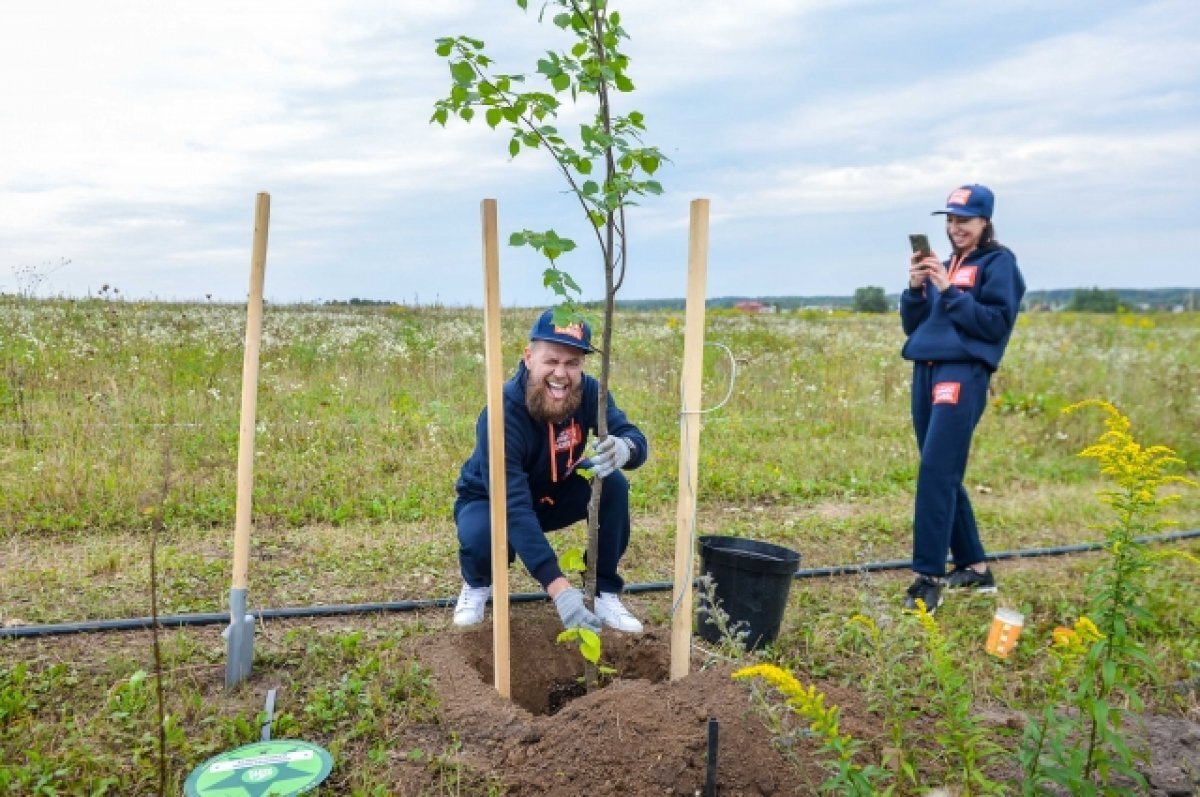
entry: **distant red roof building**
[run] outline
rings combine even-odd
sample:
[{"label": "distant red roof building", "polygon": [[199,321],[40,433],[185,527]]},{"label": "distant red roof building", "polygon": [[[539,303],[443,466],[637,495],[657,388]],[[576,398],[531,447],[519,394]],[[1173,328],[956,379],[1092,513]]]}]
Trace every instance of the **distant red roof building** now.
[{"label": "distant red roof building", "polygon": [[765,311],[769,308],[764,302],[752,300],[735,302],[734,308],[737,310],[750,313],[760,313]]}]

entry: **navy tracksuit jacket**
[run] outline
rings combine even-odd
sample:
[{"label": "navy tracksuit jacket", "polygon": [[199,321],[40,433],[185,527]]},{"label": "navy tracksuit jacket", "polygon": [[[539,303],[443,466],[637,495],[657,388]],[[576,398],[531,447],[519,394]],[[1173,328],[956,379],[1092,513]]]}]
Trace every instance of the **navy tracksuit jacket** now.
[{"label": "navy tracksuit jacket", "polygon": [[[505,451],[509,561],[518,555],[532,576],[544,587],[563,574],[545,532],[562,528],[586,518],[591,484],[574,470],[584,457],[588,434],[596,431],[599,382],[585,373],[582,378],[582,400],[574,415],[559,424],[537,423],[529,413],[524,399],[528,372],[522,360],[514,376],[504,385]],[[483,409],[477,423],[475,449],[460,471],[454,512],[460,545],[460,567],[465,581],[474,588],[492,584],[487,431],[487,409]],[[597,590],[619,594],[624,584],[616,569],[629,541],[630,530],[628,482],[619,470],[605,477],[599,509]],[[627,438],[634,446],[626,470],[637,468],[648,458],[648,444],[643,433],[626,418],[609,391],[607,414],[607,434]]]},{"label": "navy tracksuit jacket", "polygon": [[988,383],[1001,360],[1016,321],[1025,284],[1012,252],[1000,245],[970,253],[952,272],[949,288],[940,294],[931,283],[920,289],[906,289],[901,296],[900,315],[907,339],[901,354],[914,363],[911,401],[912,419],[921,456],[914,512],[913,571],[933,576],[943,576],[948,551],[958,568],[984,561],[985,554],[963,479],[973,431],[986,406]]}]

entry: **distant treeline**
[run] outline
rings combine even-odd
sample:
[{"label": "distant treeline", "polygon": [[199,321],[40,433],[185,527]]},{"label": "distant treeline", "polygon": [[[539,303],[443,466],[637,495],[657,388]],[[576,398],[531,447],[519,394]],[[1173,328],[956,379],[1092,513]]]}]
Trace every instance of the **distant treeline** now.
[{"label": "distant treeline", "polygon": [[[1026,310],[1075,310],[1111,313],[1121,307],[1127,310],[1151,310],[1200,309],[1200,288],[1124,289],[1104,289],[1094,287],[1030,291],[1025,295],[1023,305]],[[727,296],[710,298],[705,302],[708,308],[734,308],[740,306],[760,305],[779,311],[815,308],[855,309],[855,296],[816,295],[812,296]],[[647,311],[658,310],[685,310],[684,298],[662,299],[618,299],[617,306],[622,309]],[[404,303],[390,300],[352,298],[348,300],[328,300],[326,305],[375,306],[392,306]],[[886,294],[888,305],[893,308],[899,304],[899,293]],[[588,302],[584,305],[594,309],[603,306],[597,302]]]},{"label": "distant treeline", "polygon": [[[1143,310],[1200,309],[1200,288],[1121,289],[1079,288],[1029,291],[1024,298],[1024,306],[1028,309],[1067,309],[1078,297],[1087,305],[1093,304],[1092,299],[1112,297],[1129,310]],[[841,296],[819,296],[729,296],[709,298],[705,305],[710,308],[733,308],[743,303],[758,303],[780,310],[790,310],[806,308],[839,308],[852,309],[855,303],[853,295]],[[686,302],[681,298],[669,299],[619,299],[617,305],[624,309],[647,310],[683,310]],[[899,303],[899,294],[887,294],[888,302],[894,306]],[[1087,306],[1078,309],[1093,309]]]}]

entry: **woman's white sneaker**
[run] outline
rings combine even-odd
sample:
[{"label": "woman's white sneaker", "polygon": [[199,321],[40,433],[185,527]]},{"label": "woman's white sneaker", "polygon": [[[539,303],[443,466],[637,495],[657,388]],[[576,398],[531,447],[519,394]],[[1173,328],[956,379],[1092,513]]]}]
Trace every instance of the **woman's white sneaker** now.
[{"label": "woman's white sneaker", "polygon": [[492,594],[492,586],[474,588],[464,583],[457,601],[453,617],[454,626],[467,627],[477,625],[483,621],[485,614],[485,607]]},{"label": "woman's white sneaker", "polygon": [[644,630],[642,623],[627,610],[620,600],[618,595],[613,593],[599,593],[595,601],[595,614],[603,624],[622,632],[635,633],[640,633]]}]

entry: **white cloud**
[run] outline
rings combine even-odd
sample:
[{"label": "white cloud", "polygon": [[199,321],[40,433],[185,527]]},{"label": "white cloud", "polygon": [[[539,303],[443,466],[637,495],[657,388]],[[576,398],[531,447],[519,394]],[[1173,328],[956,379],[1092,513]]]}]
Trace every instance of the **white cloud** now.
[{"label": "white cloud", "polygon": [[[433,54],[434,37],[466,33],[484,38],[502,70],[525,71],[541,51],[564,41],[551,26],[498,0],[455,0],[399,4],[373,0],[185,4],[130,0],[109,4],[47,0],[6,9],[0,44],[8,112],[0,117],[0,270],[69,257],[74,263],[54,275],[51,290],[79,290],[117,279],[164,296],[211,293],[237,298],[244,290],[254,192],[272,192],[272,274],[289,296],[461,294],[474,301],[478,267],[477,201],[496,195],[505,228],[557,226],[579,237],[577,213],[548,160],[535,155],[509,160],[503,136],[479,124],[428,125],[432,104],[450,85],[444,62]],[[840,248],[822,217],[865,208],[878,214],[918,212],[959,182],[977,179],[997,186],[1003,208],[1050,206],[1081,191],[1103,191],[1107,233],[1121,228],[1113,208],[1138,208],[1154,195],[1182,198],[1164,225],[1194,224],[1196,203],[1171,182],[1197,168],[1200,11],[1176,1],[1123,6],[1064,0],[1051,12],[1032,2],[976,7],[936,0],[920,8],[899,1],[660,0],[623,4],[639,93],[621,99],[648,113],[651,136],[675,160],[661,175],[670,194],[633,212],[637,252],[656,263],[656,276],[630,283],[666,293],[683,253],[688,198],[711,196],[714,239],[740,242],[722,256],[763,264],[804,232],[804,247]],[[960,62],[946,34],[958,27],[978,37],[970,58]],[[516,275],[537,267],[520,253],[505,251]],[[932,37],[927,53],[908,50],[920,32]],[[584,111],[566,109],[560,127],[571,128]],[[509,296],[541,297],[540,288],[519,286]],[[754,293],[750,268],[739,286]]]}]

